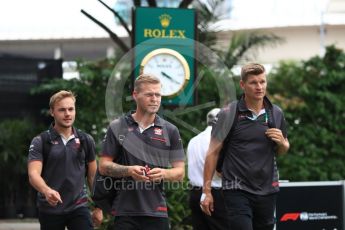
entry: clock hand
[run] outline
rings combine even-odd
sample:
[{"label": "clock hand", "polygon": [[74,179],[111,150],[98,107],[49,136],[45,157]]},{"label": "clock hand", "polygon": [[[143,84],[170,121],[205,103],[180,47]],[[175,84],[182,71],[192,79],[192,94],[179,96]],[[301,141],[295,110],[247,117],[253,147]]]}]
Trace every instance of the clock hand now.
[{"label": "clock hand", "polygon": [[164,72],[162,71],[161,70],[161,74],[165,77],[171,81],[176,84],[181,84],[179,82],[175,80],[170,76]]}]

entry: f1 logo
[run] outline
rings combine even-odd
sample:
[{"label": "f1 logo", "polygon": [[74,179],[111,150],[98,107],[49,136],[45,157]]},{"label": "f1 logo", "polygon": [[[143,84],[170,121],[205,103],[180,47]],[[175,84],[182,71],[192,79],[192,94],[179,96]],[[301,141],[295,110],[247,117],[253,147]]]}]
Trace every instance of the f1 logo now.
[{"label": "f1 logo", "polygon": [[300,214],[301,213],[287,213],[283,215],[280,220],[282,222],[289,221],[287,220],[295,221],[299,218]]}]

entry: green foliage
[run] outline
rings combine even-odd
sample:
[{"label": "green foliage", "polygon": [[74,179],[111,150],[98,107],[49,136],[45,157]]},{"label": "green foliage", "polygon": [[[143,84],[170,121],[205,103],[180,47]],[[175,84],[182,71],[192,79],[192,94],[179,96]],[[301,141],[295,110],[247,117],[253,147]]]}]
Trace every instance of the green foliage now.
[{"label": "green foliage", "polygon": [[284,41],[282,38],[270,33],[261,33],[257,31],[251,32],[244,32],[234,33],[229,43],[228,49],[224,52],[220,50],[220,54],[223,58],[224,62],[229,69],[233,68],[237,64],[241,61],[255,60],[255,55],[259,49],[268,46],[276,46]]},{"label": "green foliage", "polygon": [[[75,126],[91,134],[95,139],[97,144],[103,137],[105,128],[107,127],[108,123],[106,116],[105,105],[105,93],[108,82],[116,62],[116,60],[109,60],[107,59],[96,62],[88,62],[78,61],[77,69],[79,73],[79,78],[75,78],[70,80],[61,79],[57,79],[46,83],[33,90],[33,93],[39,93],[43,92],[52,94],[61,90],[70,90],[77,95],[77,99],[76,106],[77,112]],[[47,97],[47,105],[49,99]]]},{"label": "green foliage", "polygon": [[38,134],[38,129],[43,126],[33,126],[33,122],[29,120],[12,120],[8,119],[1,122],[0,125],[0,169],[8,169],[11,173],[16,174],[22,174],[26,172],[26,166],[28,150],[30,145],[31,140],[34,136]]},{"label": "green foliage", "polygon": [[202,1],[194,1],[193,3],[193,7],[196,11],[198,16],[197,34],[197,38],[199,42],[200,42],[204,45],[210,48],[213,48],[216,44],[217,39],[216,32],[210,28],[212,24],[216,22],[220,19],[222,15],[218,15],[214,14],[216,8],[220,7],[220,4],[225,0],[208,0],[204,2]]},{"label": "green foliage", "polygon": [[314,57],[307,61],[300,63],[287,62],[281,63],[279,67],[274,70],[269,83],[270,91],[276,102],[281,105],[285,113],[286,119],[289,125],[288,132],[291,147],[288,154],[279,159],[279,163],[281,178],[294,181],[313,180],[342,180],[345,176],[345,155],[343,145],[343,137],[345,133],[345,125],[344,121],[345,115],[345,53],[337,49],[333,46],[329,46],[324,58],[318,57]]},{"label": "green foliage", "polygon": [[13,119],[9,119],[1,122],[0,123],[0,174],[2,175],[0,179],[0,186],[2,189],[0,192],[0,204],[4,199],[4,202],[15,206],[15,192],[18,192],[21,185],[17,182],[24,177],[27,178],[27,157],[30,144],[33,137],[39,133],[42,129],[42,125],[33,125],[33,121],[28,119],[23,120]]},{"label": "green foliage", "polygon": [[172,230],[184,230],[191,229],[191,223],[190,216],[191,212],[188,206],[189,199],[188,182],[186,177],[183,182],[179,183],[165,183],[165,190],[167,198],[168,212]]}]

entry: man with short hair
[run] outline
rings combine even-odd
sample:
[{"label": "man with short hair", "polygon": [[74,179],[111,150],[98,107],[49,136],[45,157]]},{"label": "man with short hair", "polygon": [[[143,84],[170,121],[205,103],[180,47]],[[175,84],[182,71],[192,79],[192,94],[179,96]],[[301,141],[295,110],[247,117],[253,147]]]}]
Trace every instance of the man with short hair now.
[{"label": "man with short hair", "polygon": [[[229,228],[236,230],[273,230],[275,222],[274,212],[276,201],[276,194],[279,190],[278,172],[276,164],[276,156],[286,153],[289,148],[289,142],[287,136],[285,120],[282,112],[280,108],[272,104],[266,96],[266,89],[267,85],[266,74],[264,66],[256,63],[251,63],[242,67],[241,75],[240,86],[244,93],[237,103],[237,108],[231,111],[230,106],[222,110],[219,114],[217,124],[213,127],[211,140],[206,159],[204,175],[204,185],[203,189],[204,197],[201,201],[202,209],[206,214],[211,215],[214,209],[214,203],[210,185],[212,177],[215,171],[218,157],[221,150],[224,155],[224,161],[222,167],[222,184],[225,201],[228,211]],[[233,127],[227,127],[225,125],[230,113],[236,114]]]},{"label": "man with short hair", "polygon": [[[38,195],[37,199],[39,212],[39,221],[42,230],[64,230],[66,226],[69,230],[90,229],[94,229],[88,208],[88,204],[85,175],[90,189],[91,187],[96,170],[95,149],[94,142],[91,136],[76,129],[73,125],[76,114],[75,104],[76,98],[72,92],[62,90],[52,96],[49,103],[50,109],[50,114],[55,120],[48,130],[33,138],[30,146],[28,158],[28,170],[29,180],[32,186],[38,191]],[[95,209],[94,214],[96,225],[101,223],[102,213],[101,209]],[[84,148],[87,142],[88,147]]]},{"label": "man with short hair", "polygon": [[[114,229],[133,230],[169,229],[167,205],[163,188],[163,181],[182,181],[184,177],[184,153],[181,139],[177,128],[157,115],[161,101],[161,84],[158,78],[147,74],[142,74],[135,81],[132,96],[136,103],[136,110],[128,113],[112,122],[109,127],[103,142],[102,149],[100,155],[100,166],[99,170],[102,175],[118,178],[122,178],[121,183],[116,183],[117,194],[113,203],[113,213],[115,216],[114,225]],[[120,123],[124,126],[115,126]]]},{"label": "man with short hair", "polygon": [[211,216],[206,215],[202,210],[199,203],[202,194],[203,178],[204,166],[206,155],[211,137],[212,126],[216,121],[216,117],[220,110],[219,108],[214,108],[208,112],[206,117],[207,125],[206,129],[190,140],[187,148],[188,170],[188,176],[191,187],[189,204],[192,214],[192,225],[194,230],[228,230],[226,216],[226,210],[222,191],[221,178],[216,174],[213,176],[211,184],[211,192],[213,196],[215,205],[214,204],[215,209]]}]

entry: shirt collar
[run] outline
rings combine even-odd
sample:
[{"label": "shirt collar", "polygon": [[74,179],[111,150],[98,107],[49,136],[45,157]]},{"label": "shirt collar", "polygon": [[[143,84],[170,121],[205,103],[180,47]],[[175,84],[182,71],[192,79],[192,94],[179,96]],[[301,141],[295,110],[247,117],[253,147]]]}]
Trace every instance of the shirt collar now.
[{"label": "shirt collar", "polygon": [[[128,112],[125,116],[125,118],[129,125],[134,125],[134,124],[138,125],[136,121],[134,119],[132,115],[132,114],[136,112],[134,111],[132,111]],[[162,124],[162,118],[160,118],[156,113],[154,121],[154,126],[158,126],[160,127],[164,126]]]},{"label": "shirt collar", "polygon": [[[244,95],[243,93],[238,103],[238,110],[241,112],[245,112],[250,111],[247,107],[244,99]],[[264,95],[263,103],[264,101],[264,108],[267,109],[271,109],[273,107],[271,102],[266,95],[265,97]]]},{"label": "shirt collar", "polygon": [[[49,128],[49,132],[52,140],[56,140],[57,138],[61,137],[61,136],[54,127],[54,123],[55,125],[54,121],[53,124],[52,122]],[[73,126],[72,128],[72,132],[75,138],[76,136],[78,139],[78,135],[76,130]]]}]

